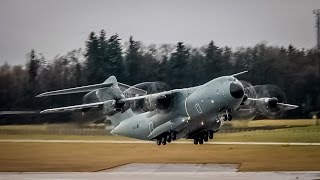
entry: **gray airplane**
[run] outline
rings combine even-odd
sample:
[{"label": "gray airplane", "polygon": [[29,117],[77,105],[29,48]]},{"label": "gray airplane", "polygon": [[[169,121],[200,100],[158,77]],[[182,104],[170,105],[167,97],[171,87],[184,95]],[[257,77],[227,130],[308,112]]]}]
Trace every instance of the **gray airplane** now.
[{"label": "gray airplane", "polygon": [[[170,143],[172,141],[182,138],[193,139],[195,144],[202,144],[213,138],[214,133],[218,131],[223,121],[232,120],[232,114],[242,110],[241,107],[248,101],[253,101],[270,109],[275,108],[281,108],[288,110],[297,108],[298,106],[278,102],[277,98],[273,97],[251,98],[246,95],[243,84],[234,77],[247,72],[247,71],[232,75],[219,77],[199,86],[189,88],[177,89],[150,94],[136,86],[131,86],[118,82],[114,76],[109,77],[104,83],[73,88],[47,92],[38,95],[37,97],[51,96],[58,95],[85,92],[89,92],[83,98],[84,104],[43,110],[41,113],[47,113],[73,111],[87,112],[93,110],[101,111],[111,122],[114,128],[110,133],[143,140],[156,141],[158,145]],[[132,107],[140,101],[149,105],[148,112],[135,112]]]}]

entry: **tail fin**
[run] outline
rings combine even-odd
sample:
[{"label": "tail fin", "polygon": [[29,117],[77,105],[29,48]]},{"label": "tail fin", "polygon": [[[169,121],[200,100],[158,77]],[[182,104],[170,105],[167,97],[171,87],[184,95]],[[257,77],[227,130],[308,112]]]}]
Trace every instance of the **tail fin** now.
[{"label": "tail fin", "polygon": [[111,84],[111,86],[109,87],[101,88],[96,91],[96,94],[100,101],[105,101],[114,99],[115,100],[119,99],[124,98],[124,96],[118,85],[118,84],[117,80],[115,76],[111,76],[106,80],[105,80],[103,84]]},{"label": "tail fin", "polygon": [[[120,88],[116,78],[115,76],[111,76],[103,83],[108,84],[113,84],[109,87],[101,88],[96,91],[96,94],[100,101],[114,100],[118,100],[124,98],[126,98],[125,97]],[[125,111],[124,112],[120,111],[112,115],[107,117],[107,119],[111,120],[111,122],[114,127],[118,126],[120,122],[133,116],[134,115],[132,109],[130,108]]]}]

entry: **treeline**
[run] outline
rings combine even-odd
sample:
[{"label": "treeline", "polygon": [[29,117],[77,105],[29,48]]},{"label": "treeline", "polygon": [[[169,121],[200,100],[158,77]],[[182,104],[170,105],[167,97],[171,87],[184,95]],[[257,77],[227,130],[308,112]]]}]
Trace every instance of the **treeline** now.
[{"label": "treeline", "polygon": [[299,49],[291,45],[287,47],[279,47],[269,46],[263,43],[250,47],[243,47],[233,50],[229,47],[219,47],[212,41],[200,48],[195,48],[185,45],[182,41],[176,44],[146,45],[131,38],[123,46],[118,35],[107,36],[104,30],[97,33],[91,32],[86,43],[86,50],[74,50],[62,56],[58,56],[51,60],[47,60],[43,55],[31,50],[27,56],[27,61],[26,65],[11,66],[5,62],[0,68],[0,110],[25,110],[40,109],[81,103],[81,94],[37,99],[35,95],[47,91],[91,84],[100,83],[111,75],[115,75],[120,82],[132,85],[145,81],[164,81],[172,88],[179,88],[199,85],[219,76],[232,74],[249,69],[249,73],[239,77],[254,84],[274,84],[280,87],[285,93],[289,102],[301,106],[301,108],[291,113],[290,117],[310,117],[310,112],[319,110],[320,101],[319,54],[310,49]]}]

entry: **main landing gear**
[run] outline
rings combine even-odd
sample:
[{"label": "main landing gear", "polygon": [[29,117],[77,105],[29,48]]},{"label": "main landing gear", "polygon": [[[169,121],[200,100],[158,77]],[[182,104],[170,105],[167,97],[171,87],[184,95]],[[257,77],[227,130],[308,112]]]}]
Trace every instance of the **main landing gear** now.
[{"label": "main landing gear", "polygon": [[162,134],[157,137],[157,145],[166,145],[166,144],[171,142],[172,141],[176,140],[176,132],[172,131],[168,132],[166,132]]},{"label": "main landing gear", "polygon": [[206,130],[204,131],[198,135],[194,137],[194,143],[195,145],[199,144],[203,144],[204,142],[208,142],[209,139],[213,139],[213,134],[218,131],[208,130]]}]

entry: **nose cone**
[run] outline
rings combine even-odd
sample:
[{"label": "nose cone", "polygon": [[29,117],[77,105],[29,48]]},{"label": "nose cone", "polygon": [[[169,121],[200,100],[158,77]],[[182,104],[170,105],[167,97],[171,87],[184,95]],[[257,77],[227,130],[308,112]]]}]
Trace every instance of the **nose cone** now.
[{"label": "nose cone", "polygon": [[244,94],[244,92],[243,88],[240,84],[232,82],[230,85],[230,93],[232,96],[233,97],[237,99],[242,98]]}]

